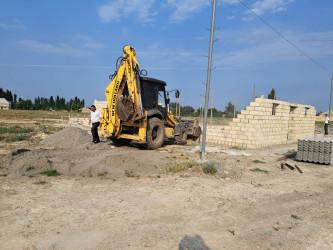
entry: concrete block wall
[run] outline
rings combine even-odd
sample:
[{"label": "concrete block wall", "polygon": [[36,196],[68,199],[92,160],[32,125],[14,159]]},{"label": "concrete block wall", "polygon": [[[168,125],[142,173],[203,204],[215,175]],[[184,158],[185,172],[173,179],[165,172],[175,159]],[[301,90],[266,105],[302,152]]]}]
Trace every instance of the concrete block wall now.
[{"label": "concrete block wall", "polygon": [[305,137],[314,135],[315,117],[316,111],[313,106],[303,105],[268,99],[260,98],[256,98],[254,102],[251,102],[249,106],[244,110],[226,126],[208,126],[207,131],[207,141],[213,143],[250,148],[259,148],[267,146],[285,143],[289,140],[296,140]]},{"label": "concrete block wall", "polygon": [[102,113],[103,108],[107,108],[107,101],[102,101],[94,100],[94,104],[96,107],[96,109],[101,111]]}]

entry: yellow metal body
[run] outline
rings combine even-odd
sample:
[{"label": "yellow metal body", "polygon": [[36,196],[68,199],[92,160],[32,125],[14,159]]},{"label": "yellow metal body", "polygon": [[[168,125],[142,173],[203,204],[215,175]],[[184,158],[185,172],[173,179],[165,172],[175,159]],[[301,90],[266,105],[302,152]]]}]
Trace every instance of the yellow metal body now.
[{"label": "yellow metal body", "polygon": [[[124,55],[116,72],[114,77],[111,82],[107,87],[105,91],[108,106],[107,109],[103,109],[101,123],[101,133],[104,137],[132,139],[142,142],[146,142],[147,124],[147,111],[143,112],[139,90],[140,86],[138,86],[137,77],[139,69],[139,63],[137,62],[135,49],[129,46],[125,46],[123,50],[124,51]],[[127,122],[121,121],[118,116],[116,110],[118,101],[122,98],[124,89],[127,85],[128,96],[134,107],[134,112],[136,116],[135,121]],[[135,134],[126,134],[122,133],[122,126],[132,127],[139,132]],[[178,123],[170,112],[168,112],[167,122],[174,126]],[[165,128],[165,133],[167,137],[173,137],[174,128]]]}]

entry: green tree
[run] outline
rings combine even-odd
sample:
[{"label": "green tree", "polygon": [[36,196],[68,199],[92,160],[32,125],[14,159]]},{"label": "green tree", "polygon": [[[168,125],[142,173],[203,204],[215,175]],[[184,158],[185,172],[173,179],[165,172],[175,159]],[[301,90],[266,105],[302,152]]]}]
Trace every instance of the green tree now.
[{"label": "green tree", "polygon": [[276,97],[276,93],[274,87],[268,95],[268,99],[278,99]]},{"label": "green tree", "polygon": [[230,100],[227,105],[226,107],[225,105],[225,113],[230,114],[228,113],[233,113],[234,111],[234,106],[231,102]]},{"label": "green tree", "polygon": [[18,95],[14,94],[14,99],[13,106],[14,110],[16,108],[17,100],[17,96]]}]

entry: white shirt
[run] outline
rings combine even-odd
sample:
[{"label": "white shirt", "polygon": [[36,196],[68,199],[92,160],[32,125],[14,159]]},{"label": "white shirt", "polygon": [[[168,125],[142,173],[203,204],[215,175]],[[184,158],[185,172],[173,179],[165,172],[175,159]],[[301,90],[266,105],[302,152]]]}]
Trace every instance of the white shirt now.
[{"label": "white shirt", "polygon": [[328,115],[325,119],[325,124],[328,124],[329,123],[329,119]]},{"label": "white shirt", "polygon": [[102,119],[102,115],[101,111],[97,110],[93,111],[95,112],[91,111],[91,123],[101,122],[100,121],[101,117]]}]

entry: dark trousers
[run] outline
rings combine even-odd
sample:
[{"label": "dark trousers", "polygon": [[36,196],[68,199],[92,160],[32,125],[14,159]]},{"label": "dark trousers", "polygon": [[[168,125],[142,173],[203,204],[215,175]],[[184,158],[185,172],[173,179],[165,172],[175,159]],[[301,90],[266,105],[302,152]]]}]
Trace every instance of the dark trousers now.
[{"label": "dark trousers", "polygon": [[328,127],[329,125],[325,123],[325,135],[328,135]]},{"label": "dark trousers", "polygon": [[97,130],[100,124],[100,122],[95,122],[97,123],[92,123],[92,125],[91,132],[93,137],[93,141],[98,142],[100,141],[98,133],[98,130]]}]

